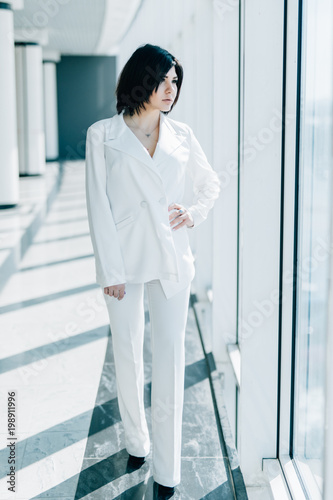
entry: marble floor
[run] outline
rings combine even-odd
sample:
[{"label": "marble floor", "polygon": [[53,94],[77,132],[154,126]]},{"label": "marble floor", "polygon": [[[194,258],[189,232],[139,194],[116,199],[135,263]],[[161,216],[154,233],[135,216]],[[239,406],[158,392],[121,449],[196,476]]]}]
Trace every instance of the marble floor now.
[{"label": "marble floor", "polygon": [[[130,472],[126,468],[128,455],[124,446],[124,433],[118,410],[113,353],[107,313],[101,289],[95,283],[94,261],[88,227],[84,194],[84,163],[78,161],[62,165],[61,174],[57,164],[49,164],[44,178],[20,178],[21,201],[18,207],[0,213],[0,270],[1,282],[0,305],[0,399],[1,403],[0,456],[0,499],[43,499],[74,500],[83,498],[89,500],[154,498],[150,453],[146,462],[140,469]],[[227,474],[228,458],[222,453],[206,364],[192,308],[190,306],[186,335],[186,370],[182,452],[182,480],[172,499],[235,499]],[[145,403],[148,425],[151,434],[150,382],[151,364],[149,315],[147,311],[145,337]],[[9,440],[6,419],[8,392],[15,393],[15,435]],[[8,443],[15,441],[15,492],[8,491],[9,453]]]}]

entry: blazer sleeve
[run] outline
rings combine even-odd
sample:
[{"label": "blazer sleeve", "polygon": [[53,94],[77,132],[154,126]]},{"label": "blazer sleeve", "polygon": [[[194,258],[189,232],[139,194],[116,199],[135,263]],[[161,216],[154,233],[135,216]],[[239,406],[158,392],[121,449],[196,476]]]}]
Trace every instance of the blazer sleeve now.
[{"label": "blazer sleeve", "polygon": [[219,197],[221,183],[216,172],[212,168],[208,161],[206,156],[191,128],[189,126],[190,138],[190,155],[187,166],[189,176],[192,179],[194,196],[192,200],[192,204],[187,208],[194,220],[194,225],[188,228],[192,228],[197,226],[206,219],[209,211],[213,208],[215,201]]},{"label": "blazer sleeve", "polygon": [[95,256],[96,282],[103,287],[126,283],[124,265],[116,229],[106,188],[106,165],[104,153],[104,129],[93,125],[88,128],[86,140],[85,179],[87,213],[91,239]]}]

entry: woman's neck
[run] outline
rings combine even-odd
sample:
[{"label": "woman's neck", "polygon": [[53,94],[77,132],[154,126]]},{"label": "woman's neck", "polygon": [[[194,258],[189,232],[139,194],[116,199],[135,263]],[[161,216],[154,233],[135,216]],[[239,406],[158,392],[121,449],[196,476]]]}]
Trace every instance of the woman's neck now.
[{"label": "woman's neck", "polygon": [[160,110],[156,109],[150,110],[141,111],[140,116],[136,112],[132,117],[128,114],[124,114],[124,117],[128,125],[133,127],[136,126],[144,132],[148,133],[158,126],[160,118]]}]

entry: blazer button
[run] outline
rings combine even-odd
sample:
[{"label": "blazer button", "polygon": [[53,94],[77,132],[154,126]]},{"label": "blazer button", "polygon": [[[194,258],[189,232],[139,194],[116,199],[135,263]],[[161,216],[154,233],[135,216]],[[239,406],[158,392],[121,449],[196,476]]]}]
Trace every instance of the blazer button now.
[{"label": "blazer button", "polygon": [[147,202],[144,200],[143,201],[142,200],[140,204],[142,207],[146,207],[147,206]]},{"label": "blazer button", "polygon": [[162,204],[164,204],[166,202],[166,198],[164,197],[163,197],[159,199],[159,203]]}]

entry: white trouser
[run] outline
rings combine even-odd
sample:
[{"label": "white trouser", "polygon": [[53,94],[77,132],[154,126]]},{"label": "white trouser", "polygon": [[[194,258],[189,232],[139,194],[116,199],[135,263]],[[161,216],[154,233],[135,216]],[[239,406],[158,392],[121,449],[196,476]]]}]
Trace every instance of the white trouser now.
[{"label": "white trouser", "polygon": [[[146,283],[147,289],[151,329],[152,371],[152,388],[151,395],[153,475],[155,481],[166,486],[174,486],[180,483],[181,471],[182,418],[183,412],[185,361],[185,332],[189,305],[190,285],[167,300],[159,280],[153,280]],[[126,293],[122,301],[104,294],[109,314],[116,373],[118,402],[121,417],[125,432],[125,445],[128,453],[137,456],[146,456],[150,450],[150,440],[144,408],[144,375],[143,352],[145,318],[144,311],[144,283],[138,284],[126,284]]]}]

